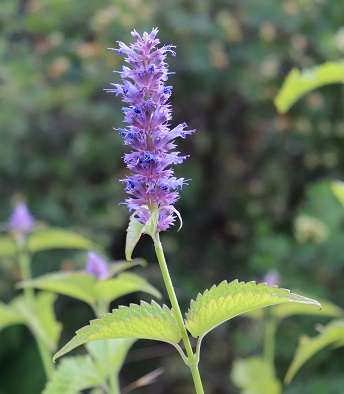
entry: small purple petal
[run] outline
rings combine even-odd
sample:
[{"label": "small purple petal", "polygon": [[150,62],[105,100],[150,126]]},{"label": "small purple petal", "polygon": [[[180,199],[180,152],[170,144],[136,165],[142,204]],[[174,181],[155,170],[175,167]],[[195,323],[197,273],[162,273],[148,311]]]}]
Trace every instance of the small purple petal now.
[{"label": "small purple petal", "polygon": [[105,280],[107,278],[108,274],[108,267],[106,261],[101,258],[98,254],[92,251],[88,252],[88,259],[86,267],[86,272],[101,280]]},{"label": "small purple petal", "polygon": [[9,220],[9,226],[12,231],[26,233],[30,231],[34,225],[35,221],[33,217],[30,213],[25,203],[21,202],[16,205],[14,210]]}]

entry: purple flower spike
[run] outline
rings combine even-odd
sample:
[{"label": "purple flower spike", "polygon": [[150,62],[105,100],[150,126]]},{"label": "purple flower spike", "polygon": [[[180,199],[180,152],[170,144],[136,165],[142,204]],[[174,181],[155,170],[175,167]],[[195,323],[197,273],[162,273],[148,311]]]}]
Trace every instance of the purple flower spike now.
[{"label": "purple flower spike", "polygon": [[187,126],[185,122],[171,129],[169,122],[172,117],[171,107],[168,101],[172,91],[172,86],[164,86],[169,74],[167,65],[164,61],[168,53],[175,57],[174,45],[167,45],[157,48],[160,42],[156,37],[158,29],[154,27],[149,35],[146,31],[141,37],[135,30],[131,33],[137,41],[129,46],[119,41],[119,49],[110,48],[116,51],[118,55],[126,55],[125,60],[130,67],[124,66],[120,73],[122,84],[112,84],[114,88],[105,90],[116,95],[122,95],[122,99],[128,106],[123,108],[124,120],[128,127],[117,129],[124,139],[124,144],[130,146],[133,150],[130,154],[125,154],[124,161],[132,174],[121,180],[126,185],[125,190],[131,196],[125,200],[129,211],[134,211],[134,215],[140,223],[145,224],[149,218],[153,209],[158,209],[159,217],[157,231],[163,231],[172,225],[179,214],[174,205],[179,198],[179,191],[186,182],[184,178],[177,179],[171,166],[182,163],[187,156],[180,156],[180,152],[170,152],[176,147],[174,140],[178,137],[184,138],[196,130],[186,130]]},{"label": "purple flower spike", "polygon": [[107,278],[108,274],[108,270],[107,263],[96,253],[92,251],[91,251],[89,252],[88,253],[88,259],[86,267],[86,272],[101,280],[105,280]]},{"label": "purple flower spike", "polygon": [[29,232],[32,228],[35,222],[34,218],[33,217],[30,213],[25,203],[21,202],[16,205],[14,210],[9,220],[9,224],[10,230],[15,231],[13,232],[25,233]]},{"label": "purple flower spike", "polygon": [[264,276],[263,281],[265,283],[269,286],[278,286],[279,284],[279,275],[277,271],[271,270]]}]

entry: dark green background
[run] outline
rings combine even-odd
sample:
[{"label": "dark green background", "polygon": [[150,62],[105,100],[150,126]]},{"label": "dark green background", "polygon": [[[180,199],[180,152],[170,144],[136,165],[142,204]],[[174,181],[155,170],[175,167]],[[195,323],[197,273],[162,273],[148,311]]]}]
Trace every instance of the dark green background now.
[{"label": "dark green background", "polygon": [[[344,50],[344,2],[328,0],[236,0],[164,0],[102,0],[2,0],[0,7],[0,221],[7,221],[16,198],[25,197],[34,216],[55,226],[71,227],[105,245],[111,258],[124,258],[124,242],[128,216],[124,206],[117,206],[126,196],[117,180],[125,175],[122,140],[112,128],[122,125],[121,101],[102,91],[120,77],[110,71],[120,68],[123,60],[105,48],[116,46],[116,40],[132,42],[130,31],[135,28],[139,33],[158,25],[162,44],[176,44],[177,57],[169,59],[173,89],[173,126],[185,121],[198,132],[178,144],[183,154],[190,154],[190,158],[175,170],[178,176],[192,179],[177,206],[183,216],[184,226],[179,234],[174,227],[162,235],[171,272],[184,310],[196,293],[224,279],[260,280],[270,268],[279,271],[283,287],[300,289],[343,306],[344,210],[331,194],[327,184],[334,178],[344,179],[343,142],[344,134],[343,89],[340,85],[326,87],[303,98],[287,115],[278,115],[272,101],[291,67],[308,67],[329,60],[341,60]],[[237,319],[218,328],[204,340],[201,363],[207,393],[236,393],[229,380],[232,359],[236,357],[260,353],[260,331],[247,320]],[[10,328],[0,334],[0,394],[38,394],[42,387],[42,371],[34,344],[27,330]],[[188,371],[170,348],[151,342],[141,342],[133,351],[123,372],[123,385],[161,365],[166,372],[153,386],[136,391],[143,393],[192,393]],[[321,352],[298,374],[286,393],[338,394],[343,385],[343,350]],[[284,322],[279,332],[277,347],[277,373],[282,379],[301,334],[315,335],[314,327],[320,318],[298,317]],[[62,343],[91,318],[91,312],[78,302],[62,297],[57,304],[57,313],[64,326]],[[141,240],[135,255],[147,258],[151,265],[141,272],[158,287],[162,285],[149,237]],[[35,257],[33,267],[35,275],[68,263],[73,254],[40,254]],[[10,262],[5,261],[0,272],[0,298],[7,300],[13,297],[15,274],[9,272]],[[295,221],[301,215],[307,215],[321,221],[310,226],[308,220]],[[127,303],[140,298],[118,300]],[[73,256],[82,262],[85,256]]]}]

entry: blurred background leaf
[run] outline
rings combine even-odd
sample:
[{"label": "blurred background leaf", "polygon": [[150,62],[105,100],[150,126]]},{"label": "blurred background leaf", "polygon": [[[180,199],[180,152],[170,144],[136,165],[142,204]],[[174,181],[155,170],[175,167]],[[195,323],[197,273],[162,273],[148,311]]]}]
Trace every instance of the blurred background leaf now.
[{"label": "blurred background leaf", "polygon": [[287,372],[285,379],[286,383],[290,383],[294,376],[298,371],[305,363],[309,359],[315,354],[320,351],[327,346],[332,344],[339,343],[341,347],[343,345],[344,329],[344,321],[339,319],[331,321],[327,326],[320,328],[320,332],[317,336],[312,338],[306,336],[300,337],[299,345],[297,349],[291,364]]},{"label": "blurred background leaf", "polygon": [[282,393],[282,384],[275,378],[273,369],[264,359],[257,357],[252,357],[245,359],[239,359],[235,361],[231,374],[231,377],[235,384],[237,386],[242,389],[241,394],[278,394]]},{"label": "blurred background leaf", "polygon": [[344,62],[328,62],[311,68],[307,68],[302,70],[294,69],[289,73],[284,82],[274,101],[278,110],[283,113],[287,112],[293,104],[303,96],[308,93],[322,86],[337,83],[344,83]]}]

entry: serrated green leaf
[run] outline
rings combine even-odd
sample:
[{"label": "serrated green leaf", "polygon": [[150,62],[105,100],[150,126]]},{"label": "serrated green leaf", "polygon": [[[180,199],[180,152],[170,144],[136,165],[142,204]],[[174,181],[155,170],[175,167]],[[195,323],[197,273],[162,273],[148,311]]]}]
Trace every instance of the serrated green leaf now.
[{"label": "serrated green leaf", "polygon": [[320,305],[317,301],[291,293],[286,289],[280,289],[276,286],[268,286],[264,283],[258,285],[254,282],[250,282],[246,283],[235,280],[230,283],[223,281],[219,286],[213,286],[210,290],[206,290],[203,294],[198,295],[196,301],[192,301],[190,308],[187,314],[186,327],[194,338],[205,336],[211,330],[220,324],[238,315],[258,308],[290,302],[310,304],[320,307]]},{"label": "serrated green leaf", "polygon": [[278,110],[283,113],[287,112],[294,103],[303,96],[313,90],[325,85],[337,83],[344,83],[344,62],[326,62],[324,64],[302,70],[292,69],[286,78],[274,101],[275,104]]},{"label": "serrated green leaf", "polygon": [[231,378],[236,386],[242,389],[242,394],[280,394],[282,390],[281,384],[275,376],[272,368],[262,357],[252,357],[245,359],[239,359],[234,362],[231,374]]},{"label": "serrated green leaf", "polygon": [[123,273],[114,278],[102,281],[85,272],[57,272],[44,275],[31,280],[20,282],[18,287],[32,287],[38,289],[52,292],[72,297],[87,303],[92,307],[99,301],[108,303],[117,298],[124,295],[139,291],[145,292],[159,298],[162,294],[144,279],[133,273]]},{"label": "serrated green leaf", "polygon": [[127,260],[130,261],[132,260],[132,254],[135,247],[141,237],[143,228],[144,227],[133,215],[130,217],[129,224],[127,230],[126,240],[125,251],[125,255]]},{"label": "serrated green leaf", "polygon": [[28,303],[24,296],[17,296],[13,301],[12,305],[17,311],[23,319],[23,323],[27,325],[35,337],[38,337],[50,351],[55,351],[56,349],[61,329],[61,324],[56,319],[54,312],[53,305],[56,299],[56,295],[51,293],[41,292],[37,296],[36,303]]},{"label": "serrated green leaf", "polygon": [[118,373],[123,364],[128,351],[134,342],[133,339],[124,338],[124,339],[105,340],[95,341],[86,344],[89,355],[70,357],[63,360],[59,365],[55,371],[52,378],[47,385],[42,394],[79,394],[82,390],[102,385],[110,374],[115,375],[115,379],[118,379]]},{"label": "serrated green leaf", "polygon": [[55,371],[51,379],[48,383],[43,392],[43,394],[79,394],[82,390],[103,384],[103,378],[97,369],[91,357],[87,356],[76,356],[64,359]]},{"label": "serrated green leaf", "polygon": [[16,244],[12,238],[8,236],[1,236],[0,239],[0,257],[5,256],[11,256],[16,254],[17,252]]},{"label": "serrated green leaf", "polygon": [[333,181],[335,182],[331,182],[331,188],[333,193],[340,203],[344,206],[344,182],[340,181]]},{"label": "serrated green leaf", "polygon": [[85,272],[57,272],[44,275],[31,280],[20,282],[18,287],[31,287],[65,295],[78,299],[92,305],[94,305],[96,301],[95,284],[97,279],[91,275]]},{"label": "serrated green leaf", "polygon": [[181,339],[181,333],[174,315],[172,311],[165,306],[161,307],[154,301],[150,304],[143,302],[139,305],[131,304],[130,307],[121,306],[110,313],[104,315],[99,319],[91,321],[89,326],[84,327],[76,332],[76,336],[69,342],[58,352],[54,355],[54,360],[69,352],[78,346],[97,339],[120,338],[128,338],[149,339],[161,341],[176,345]]},{"label": "serrated green leaf", "polygon": [[313,356],[313,355],[327,346],[343,340],[344,336],[344,320],[334,320],[326,326],[321,328],[319,335],[313,338],[310,338],[306,336],[301,337],[299,343],[298,347],[295,353],[294,357],[285,377],[285,381],[288,385],[295,375],[298,370],[303,366],[305,362]]},{"label": "serrated green leaf", "polygon": [[36,231],[31,233],[28,238],[28,250],[32,253],[49,249],[57,249],[57,248],[94,250],[98,250],[100,247],[93,242],[82,236],[69,230],[54,228],[50,228],[42,230]]},{"label": "serrated green leaf", "polygon": [[[344,310],[337,306],[332,303],[322,299],[318,299],[318,301],[321,305],[321,309],[309,308],[307,304],[293,303],[280,304],[273,307],[271,312],[275,319],[279,322],[288,317],[298,315],[307,315],[329,317],[340,317],[344,316]],[[251,318],[260,319],[264,319],[264,311],[261,309],[256,309],[244,315]],[[306,293],[302,295],[309,297]],[[296,291],[298,294],[300,292]]]},{"label": "serrated green leaf", "polygon": [[13,302],[8,305],[2,302],[0,302],[0,330],[1,330],[9,326],[15,325],[18,324],[23,324],[25,321],[21,314],[18,311],[14,306],[13,308]]},{"label": "serrated green leaf", "polygon": [[139,291],[145,292],[154,296],[155,297],[160,298],[161,294],[156,288],[151,285],[143,278],[133,273],[123,273],[114,278],[103,281],[96,281],[95,286],[96,296],[98,300],[109,302],[124,295]]}]

